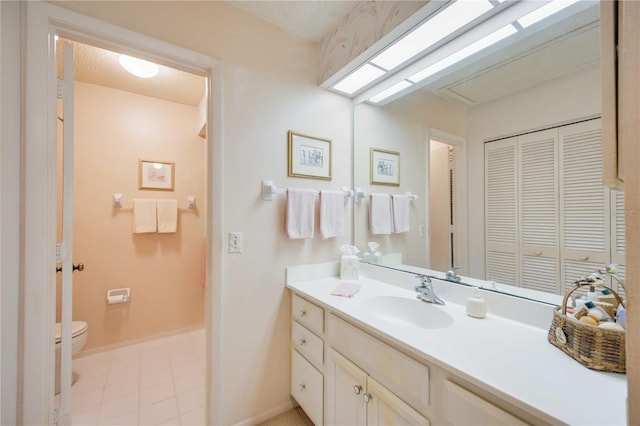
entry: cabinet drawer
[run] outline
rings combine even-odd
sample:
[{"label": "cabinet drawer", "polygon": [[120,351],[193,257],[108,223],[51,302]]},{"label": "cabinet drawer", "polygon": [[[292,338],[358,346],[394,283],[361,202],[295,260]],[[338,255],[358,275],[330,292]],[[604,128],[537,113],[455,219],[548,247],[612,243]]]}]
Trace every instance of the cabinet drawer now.
[{"label": "cabinet drawer", "polygon": [[302,408],[315,425],[323,425],[323,375],[317,370],[295,350],[292,350],[291,369],[291,394]]},{"label": "cabinet drawer", "polygon": [[292,315],[295,320],[299,322],[318,335],[322,335],[324,328],[324,320],[323,309],[308,301],[294,294],[292,298]]},{"label": "cabinet drawer", "polygon": [[318,337],[296,321],[293,321],[292,332],[292,347],[297,350],[313,363],[319,366],[323,366],[323,340]]},{"label": "cabinet drawer", "polygon": [[333,315],[330,315],[328,325],[328,340],[331,346],[362,369],[403,400],[425,416],[429,414],[429,368],[355,327]]},{"label": "cabinet drawer", "polygon": [[478,425],[490,425],[494,426],[503,425],[525,425],[528,424],[500,408],[492,404],[473,393],[446,379],[443,388],[443,419],[445,424],[454,426],[458,425],[462,426],[471,424]]}]

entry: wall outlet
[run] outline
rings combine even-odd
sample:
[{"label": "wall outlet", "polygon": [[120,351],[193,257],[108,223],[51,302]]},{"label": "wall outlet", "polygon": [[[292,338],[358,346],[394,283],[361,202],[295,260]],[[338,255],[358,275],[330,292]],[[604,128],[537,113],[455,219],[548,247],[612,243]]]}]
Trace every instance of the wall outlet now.
[{"label": "wall outlet", "polygon": [[229,253],[242,253],[243,249],[243,236],[242,232],[229,232]]}]

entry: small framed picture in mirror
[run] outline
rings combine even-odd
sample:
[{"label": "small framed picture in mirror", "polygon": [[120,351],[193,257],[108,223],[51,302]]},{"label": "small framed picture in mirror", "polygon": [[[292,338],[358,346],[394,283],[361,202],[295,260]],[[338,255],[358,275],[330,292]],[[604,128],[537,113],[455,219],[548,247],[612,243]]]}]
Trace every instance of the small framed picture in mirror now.
[{"label": "small framed picture in mirror", "polygon": [[165,162],[149,160],[144,160],[140,159],[138,163],[138,189],[143,190],[151,190],[174,191],[175,177],[175,162]]},{"label": "small framed picture in mirror", "polygon": [[400,186],[400,152],[386,150],[375,148],[370,148],[370,180],[371,184],[387,185]]},{"label": "small framed picture in mirror", "polygon": [[290,130],[288,133],[288,176],[310,178],[327,180],[331,180],[331,140],[321,138],[302,134]]}]

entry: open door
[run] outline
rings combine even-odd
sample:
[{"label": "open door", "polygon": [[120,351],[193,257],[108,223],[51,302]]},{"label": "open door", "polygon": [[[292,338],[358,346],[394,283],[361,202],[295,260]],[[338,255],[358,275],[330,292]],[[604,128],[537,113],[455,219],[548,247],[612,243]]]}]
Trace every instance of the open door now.
[{"label": "open door", "polygon": [[73,120],[74,116],[73,103],[73,82],[74,78],[73,61],[73,46],[69,43],[63,43],[63,78],[59,79],[57,94],[62,106],[62,128],[62,170],[58,170],[58,179],[62,178],[62,201],[62,218],[62,237],[57,246],[58,266],[56,270],[62,274],[61,287],[61,320],[59,376],[60,403],[55,416],[56,425],[67,425],[71,423],[71,385],[72,373],[71,369],[72,347],[72,320],[73,272],[84,269],[83,264],[73,265]]}]

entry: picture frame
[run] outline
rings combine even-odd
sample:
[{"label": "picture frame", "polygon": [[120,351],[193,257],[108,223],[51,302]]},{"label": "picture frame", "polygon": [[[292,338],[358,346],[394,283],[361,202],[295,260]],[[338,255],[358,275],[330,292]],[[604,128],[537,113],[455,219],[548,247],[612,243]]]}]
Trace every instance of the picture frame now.
[{"label": "picture frame", "polygon": [[138,159],[138,190],[175,191],[175,162],[168,162]]},{"label": "picture frame", "polygon": [[307,135],[289,130],[288,133],[288,176],[293,177],[299,177],[326,180],[332,180],[332,156],[331,145],[332,141],[328,139]]},{"label": "picture frame", "polygon": [[395,151],[386,150],[377,148],[370,148],[370,184],[398,186],[400,185],[400,153]]}]

